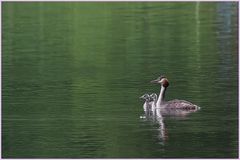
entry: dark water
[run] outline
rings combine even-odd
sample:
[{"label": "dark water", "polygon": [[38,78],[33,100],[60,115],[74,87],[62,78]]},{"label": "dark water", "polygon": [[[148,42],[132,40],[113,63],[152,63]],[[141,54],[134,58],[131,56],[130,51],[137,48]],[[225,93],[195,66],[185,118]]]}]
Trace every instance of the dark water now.
[{"label": "dark water", "polygon": [[[209,157],[238,157],[238,150],[238,31],[238,2],[196,3],[192,2],[184,3],[167,3],[163,2],[153,3],[52,3],[35,2],[30,3],[2,2],[2,30],[3,34],[2,47],[2,154],[4,158],[134,158],[170,158],[187,157],[194,158]],[[188,100],[200,106],[201,110],[184,117],[164,117],[162,122],[139,118],[143,115],[142,102],[138,97],[147,92],[159,92],[159,86],[149,84],[150,80],[157,78],[161,74],[165,74],[170,82],[166,97],[168,100],[176,98]]]}]

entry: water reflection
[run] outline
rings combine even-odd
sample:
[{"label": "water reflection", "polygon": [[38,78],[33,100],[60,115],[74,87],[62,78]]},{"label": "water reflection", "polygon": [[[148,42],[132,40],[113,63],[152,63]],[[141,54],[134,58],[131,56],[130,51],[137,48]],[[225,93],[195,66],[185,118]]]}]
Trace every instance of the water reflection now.
[{"label": "water reflection", "polygon": [[155,110],[156,114],[153,116],[157,117],[155,118],[157,123],[159,124],[159,128],[158,130],[159,132],[158,137],[160,141],[161,139],[164,145],[165,139],[166,141],[168,137],[165,126],[163,119],[164,121],[161,111],[161,109],[157,109]]},{"label": "water reflection", "polygon": [[157,109],[153,111],[153,112],[149,110],[145,110],[143,116],[141,116],[139,117],[148,121],[153,122],[153,124],[157,124],[158,126],[157,130],[158,132],[158,137],[157,135],[159,142],[159,143],[164,144],[168,137],[166,130],[164,121],[164,117],[162,116],[161,109]]},{"label": "water reflection", "polygon": [[164,108],[157,108],[153,111],[149,109],[148,110],[144,110],[144,115],[139,117],[148,121],[153,122],[153,123],[158,125],[158,135],[159,143],[163,144],[164,145],[166,140],[168,139],[167,129],[165,125],[164,119],[167,117],[170,117],[178,119],[178,120],[185,119],[187,115],[188,115],[191,113],[198,112],[196,111],[200,110],[200,106],[199,108],[187,110],[186,109],[182,109]]}]

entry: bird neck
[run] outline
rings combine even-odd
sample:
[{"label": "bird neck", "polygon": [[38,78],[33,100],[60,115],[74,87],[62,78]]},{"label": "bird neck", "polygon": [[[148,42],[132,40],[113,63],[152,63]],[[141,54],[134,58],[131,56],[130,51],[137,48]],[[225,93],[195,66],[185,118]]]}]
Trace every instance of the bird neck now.
[{"label": "bird neck", "polygon": [[163,86],[161,86],[160,92],[157,102],[157,106],[160,106],[164,100],[166,88]]},{"label": "bird neck", "polygon": [[147,111],[148,106],[148,102],[146,100],[143,106],[144,111]]}]

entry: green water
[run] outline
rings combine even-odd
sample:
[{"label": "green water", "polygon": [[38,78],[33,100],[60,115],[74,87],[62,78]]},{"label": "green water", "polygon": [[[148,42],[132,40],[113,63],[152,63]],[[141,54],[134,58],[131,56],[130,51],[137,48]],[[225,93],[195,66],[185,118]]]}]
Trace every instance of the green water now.
[{"label": "green water", "polygon": [[[3,158],[181,158],[185,157],[194,158],[209,158],[238,157],[238,18],[238,2],[197,3],[193,2],[183,3],[178,2],[172,3],[161,2],[155,3],[127,3],[123,2],[113,3],[76,2],[72,3],[64,2],[60,3],[44,2],[27,3],[3,2],[2,7],[2,154]],[[145,93],[159,92],[159,87],[148,82],[156,78],[161,74],[165,74],[171,82],[165,97],[169,100],[176,98],[188,100],[200,106],[201,110],[184,117],[164,117],[164,130],[157,122],[140,118],[143,114],[143,103],[138,97]]]}]

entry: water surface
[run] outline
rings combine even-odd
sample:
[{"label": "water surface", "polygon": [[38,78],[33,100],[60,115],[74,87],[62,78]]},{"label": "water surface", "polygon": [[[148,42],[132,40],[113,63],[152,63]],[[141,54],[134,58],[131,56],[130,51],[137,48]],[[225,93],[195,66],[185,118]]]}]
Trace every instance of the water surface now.
[{"label": "water surface", "polygon": [[[131,2],[107,3],[74,2],[69,3],[36,2],[32,3],[2,2],[2,30],[3,34],[2,45],[2,152],[3,158],[181,158],[185,157],[194,158],[226,158],[238,157],[238,76],[237,72],[238,64],[238,23],[237,19],[238,3],[234,2],[201,3],[197,2],[179,3],[162,2],[150,3]],[[159,92],[159,86],[148,83],[161,74],[165,74],[171,82],[165,97],[169,100],[176,98],[188,100],[200,106],[201,110],[184,117],[164,117],[161,126],[160,121],[140,118],[144,113],[142,107],[143,103],[138,97],[147,92]]]}]

